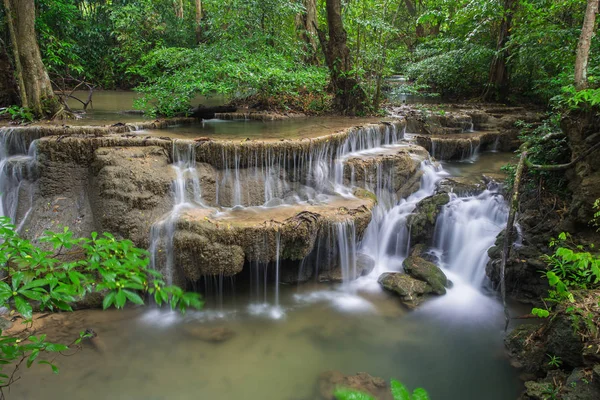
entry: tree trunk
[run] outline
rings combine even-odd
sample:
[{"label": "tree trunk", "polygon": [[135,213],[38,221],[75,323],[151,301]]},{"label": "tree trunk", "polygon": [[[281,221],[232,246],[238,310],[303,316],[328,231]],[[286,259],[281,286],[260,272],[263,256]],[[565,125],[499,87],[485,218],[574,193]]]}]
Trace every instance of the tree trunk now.
[{"label": "tree trunk", "polygon": [[329,37],[327,40],[323,31],[319,31],[319,37],[324,51],[325,57],[331,76],[331,84],[333,88],[335,97],[334,101],[334,105],[338,110],[344,114],[354,115],[364,111],[366,99],[366,95],[356,79],[350,76],[350,72],[352,68],[350,53],[347,43],[347,35],[343,25],[341,11],[341,0],[327,0],[326,3]]},{"label": "tree trunk", "polygon": [[588,0],[582,28],[577,48],[575,67],[575,85],[577,90],[581,90],[587,88],[587,66],[591,41],[594,31],[596,15],[598,12],[599,4],[599,0]]},{"label": "tree trunk", "polygon": [[4,0],[5,7],[7,12],[7,19],[10,29],[14,31],[14,36],[11,32],[12,47],[15,54],[15,66],[17,70],[17,80],[20,86],[21,104],[25,107],[30,107],[36,116],[53,115],[61,108],[54,94],[49,77],[42,61],[35,31],[35,9],[34,0]]},{"label": "tree trunk", "polygon": [[484,97],[485,101],[494,98],[498,100],[504,100],[507,98],[509,89],[509,76],[506,62],[510,54],[506,47],[511,29],[513,15],[516,4],[516,0],[504,0],[504,5],[503,9],[504,13],[500,26],[497,44],[496,53],[493,59],[490,67],[489,82]]},{"label": "tree trunk", "polygon": [[184,15],[184,7],[183,0],[174,0],[174,5],[176,17],[180,19],[183,19]]},{"label": "tree trunk", "polygon": [[4,43],[0,38],[0,107],[7,107],[19,103],[18,93],[18,88],[15,79],[15,72]]},{"label": "tree trunk", "polygon": [[303,3],[305,10],[296,16],[296,26],[301,39],[304,44],[305,56],[305,61],[310,64],[317,64],[317,44],[316,40],[317,34],[317,15],[316,0],[303,0]]},{"label": "tree trunk", "polygon": [[202,42],[202,24],[201,26],[203,15],[203,11],[202,0],[195,0],[195,7],[196,13],[195,17],[196,27],[195,31],[196,33],[196,43],[198,44]]}]

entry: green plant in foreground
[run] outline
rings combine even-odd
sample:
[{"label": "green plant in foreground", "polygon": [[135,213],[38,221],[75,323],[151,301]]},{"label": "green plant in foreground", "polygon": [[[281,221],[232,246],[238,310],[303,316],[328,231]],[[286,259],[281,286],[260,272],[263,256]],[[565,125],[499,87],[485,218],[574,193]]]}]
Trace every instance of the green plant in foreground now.
[{"label": "green plant in foreground", "polygon": [[31,109],[26,107],[22,107],[15,105],[6,108],[0,111],[0,115],[6,114],[10,115],[12,120],[17,120],[25,122],[32,122],[34,119],[34,115]]},{"label": "green plant in foreground", "polygon": [[560,368],[561,364],[562,366],[562,361],[560,357],[553,355],[548,354],[546,355],[550,358],[550,362],[549,360],[548,365],[556,368]]},{"label": "green plant in foreground", "polygon": [[[108,233],[100,235],[94,232],[90,238],[73,238],[73,232],[66,228],[61,233],[47,232],[38,242],[46,244],[49,250],[45,250],[19,236],[8,218],[0,217],[0,272],[3,277],[0,281],[0,307],[8,308],[11,315],[20,314],[25,324],[33,323],[33,307],[42,311],[72,311],[72,304],[92,293],[100,293],[104,296],[103,305],[104,310],[110,307],[123,308],[127,303],[144,304],[144,296],[152,296],[157,305],[169,304],[172,309],[179,309],[182,313],[188,308],[202,308],[199,294],[186,292],[176,286],[167,286],[160,272],[148,268],[150,259],[147,251],[136,247],[128,240],[118,240]],[[69,345],[47,342],[46,335],[17,337],[0,332],[0,393],[17,379],[15,374],[23,362],[28,368],[35,362],[49,365],[56,374],[59,370],[54,363],[55,356],[73,346],[77,346],[88,334],[83,332]],[[5,367],[14,368],[10,375],[4,372]],[[50,359],[37,359],[43,354]]]},{"label": "green plant in foreground", "polygon": [[[428,394],[424,389],[420,388],[415,389],[411,394],[407,388],[403,384],[396,380],[392,379],[391,382],[391,390],[394,400],[429,400],[430,398]],[[373,396],[355,390],[344,388],[339,388],[335,391],[334,395],[337,400],[374,400]]]}]

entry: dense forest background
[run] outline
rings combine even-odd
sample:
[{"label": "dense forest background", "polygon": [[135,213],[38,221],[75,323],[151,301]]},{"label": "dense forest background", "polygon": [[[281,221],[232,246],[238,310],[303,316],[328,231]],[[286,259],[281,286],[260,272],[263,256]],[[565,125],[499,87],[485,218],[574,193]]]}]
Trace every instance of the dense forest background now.
[{"label": "dense forest background", "polygon": [[[252,100],[267,107],[290,108],[314,114],[326,111],[333,106],[327,56],[333,34],[328,19],[328,3],[337,3],[348,45],[339,70],[361,91],[353,94],[361,103],[361,112],[376,111],[380,108],[385,76],[401,74],[411,79],[412,85],[400,88],[403,92],[437,94],[452,99],[474,98],[497,101],[546,103],[573,84],[576,51],[587,3],[583,0],[359,0],[329,2],[317,0],[37,0],[35,26],[43,61],[55,86],[70,85],[83,81],[102,89],[137,89],[146,95],[138,105],[164,115],[173,115],[188,108],[190,99],[197,94],[223,94],[232,99],[252,96]],[[592,38],[588,66],[588,80],[593,87],[600,70],[600,40]],[[0,10],[1,46],[7,48],[10,41],[5,9]]]}]

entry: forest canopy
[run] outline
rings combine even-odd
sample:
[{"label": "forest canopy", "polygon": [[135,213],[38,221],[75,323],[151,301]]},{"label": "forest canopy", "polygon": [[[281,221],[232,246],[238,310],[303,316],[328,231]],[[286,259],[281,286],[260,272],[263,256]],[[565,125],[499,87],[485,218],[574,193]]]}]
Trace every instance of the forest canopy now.
[{"label": "forest canopy", "polygon": [[[351,92],[360,104],[360,112],[377,112],[384,95],[385,77],[395,74],[407,75],[412,84],[402,89],[408,93],[428,93],[455,99],[476,98],[490,100],[545,103],[573,83],[576,53],[587,4],[586,0],[429,0],[416,2],[412,0],[285,0],[26,0],[35,4],[35,30],[43,61],[54,87],[84,81],[103,89],[135,89],[144,94],[140,106],[151,112],[168,115],[186,112],[190,101],[196,94],[222,94],[233,100],[248,97],[266,107],[292,109],[314,114],[340,106],[334,99],[338,91]],[[600,42],[596,36],[590,41],[586,80],[594,88],[600,69]],[[1,11],[3,53],[10,54],[10,33],[5,6]],[[332,22],[339,13],[341,25]]]}]

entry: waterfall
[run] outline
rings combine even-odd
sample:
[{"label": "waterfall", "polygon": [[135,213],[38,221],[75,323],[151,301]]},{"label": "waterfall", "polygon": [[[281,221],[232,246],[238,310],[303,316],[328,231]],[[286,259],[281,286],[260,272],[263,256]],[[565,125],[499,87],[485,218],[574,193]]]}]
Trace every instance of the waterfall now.
[{"label": "waterfall", "polygon": [[348,288],[351,281],[357,278],[357,269],[356,262],[357,250],[356,231],[353,219],[341,222],[335,223],[335,228],[337,239],[339,266],[342,272],[343,287]]},{"label": "waterfall", "polygon": [[[0,128],[0,216],[8,217],[16,224],[18,230],[22,226],[31,210],[33,199],[33,191],[27,179],[33,174],[33,168],[35,157],[36,144],[34,140],[28,145],[25,137],[13,129],[9,128]],[[27,210],[22,209],[23,203],[27,204]]]},{"label": "waterfall", "polygon": [[376,265],[373,274],[378,274],[390,270],[399,269],[404,258],[408,255],[410,248],[410,233],[406,224],[408,216],[413,212],[418,202],[434,193],[437,184],[446,174],[440,166],[433,163],[429,160],[423,160],[420,166],[422,173],[420,189],[405,199],[402,199],[390,208],[388,203],[384,202],[378,203],[373,212],[373,217],[368,227],[360,250],[375,259]]},{"label": "waterfall", "polygon": [[506,225],[508,217],[508,208],[502,196],[490,190],[486,190],[480,195],[461,198],[453,195],[450,202],[443,208],[436,221],[434,237],[434,246],[441,252],[443,265],[449,270],[455,273],[475,287],[481,287],[485,279],[485,266],[488,260],[487,250],[494,244],[496,237]]},{"label": "waterfall", "polygon": [[[184,209],[195,207],[205,207],[201,197],[201,189],[199,176],[196,167],[194,144],[179,145],[176,140],[173,144],[173,167],[176,177],[172,184],[174,205],[171,211],[161,219],[153,224],[150,233],[150,242],[151,266],[155,269],[164,264],[164,274],[168,285],[173,284],[175,265],[174,240],[176,220]],[[188,192],[190,182],[192,195],[191,200]]]}]

